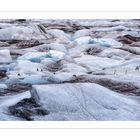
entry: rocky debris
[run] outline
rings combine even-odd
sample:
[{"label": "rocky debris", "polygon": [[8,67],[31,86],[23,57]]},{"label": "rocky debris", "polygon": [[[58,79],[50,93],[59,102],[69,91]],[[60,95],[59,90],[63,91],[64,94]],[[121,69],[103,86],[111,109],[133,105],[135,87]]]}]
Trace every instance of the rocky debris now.
[{"label": "rocky debris", "polygon": [[44,43],[41,43],[37,40],[24,40],[26,41],[21,41],[15,45],[19,48],[29,48],[43,44]]},{"label": "rocky debris", "polygon": [[87,55],[96,55],[101,52],[102,52],[102,49],[94,47],[93,47],[91,48],[90,48],[85,51]]},{"label": "rocky debris", "polygon": [[136,37],[128,34],[129,35],[126,35],[119,37],[119,41],[120,41],[126,44],[133,44],[131,43],[140,41],[140,37]]},{"label": "rocky debris", "polygon": [[40,116],[48,115],[49,113],[49,111],[48,111],[42,107],[40,106],[42,105],[37,104],[33,98],[28,98],[21,100],[21,101],[14,105],[9,107],[9,110],[11,114],[17,117],[19,117],[29,121],[32,121],[33,119],[32,117],[35,115],[42,115]]},{"label": "rocky debris", "polygon": [[10,95],[13,94],[18,94],[23,92],[26,91],[30,90],[32,87],[32,85],[30,84],[14,84],[10,85],[7,85],[9,86],[5,89],[4,90],[0,90],[0,96],[6,96],[10,94]]},{"label": "rocky debris", "polygon": [[126,94],[129,95],[127,94],[133,95],[140,96],[140,88],[136,86],[132,83],[131,82],[127,83],[114,81],[110,79],[102,78],[104,79],[99,79],[95,80],[95,84],[96,83],[103,86],[108,88],[112,90],[120,93]]},{"label": "rocky debris", "polygon": [[61,70],[61,61],[57,61],[59,62],[54,62],[47,65],[45,67],[48,71],[52,72],[56,72],[60,70]]},{"label": "rocky debris", "polygon": [[7,76],[6,72],[8,71],[5,69],[0,68],[0,79],[6,77]]},{"label": "rocky debris", "polygon": [[26,22],[26,19],[17,19],[14,21],[19,22]]},{"label": "rocky debris", "polygon": [[80,30],[87,29],[91,28],[91,26],[83,26],[76,24],[70,24],[68,21],[67,25],[65,24],[61,25],[55,24],[51,23],[53,24],[43,24],[43,26],[47,29],[45,30],[53,29],[57,29],[62,30],[67,33],[75,33],[75,32]]},{"label": "rocky debris", "polygon": [[[133,83],[129,82],[129,83],[114,81],[112,79],[102,78],[93,78],[86,75],[75,76],[75,74],[72,79],[68,81],[64,81],[63,83],[95,83],[105,87],[113,91],[129,95],[133,95],[140,96],[140,89],[139,87],[134,85]],[[104,73],[96,73],[92,72],[93,75],[104,75]]]},{"label": "rocky debris", "polygon": [[9,90],[15,92],[21,92],[25,91],[30,90],[32,86],[29,84],[12,84],[14,85],[9,85]]},{"label": "rocky debris", "polygon": [[4,42],[0,41],[0,49],[2,47],[6,47],[11,46],[6,42]]},{"label": "rocky debris", "polygon": [[12,45],[18,43],[22,42],[20,41],[22,40],[11,39],[9,40],[5,40],[8,44]]},{"label": "rocky debris", "polygon": [[140,41],[138,42],[134,42],[131,44],[129,45],[132,47],[140,47]]},{"label": "rocky debris", "polygon": [[136,55],[140,55],[140,49],[136,47],[133,47],[126,46],[118,48],[125,51],[129,51],[128,52]]}]

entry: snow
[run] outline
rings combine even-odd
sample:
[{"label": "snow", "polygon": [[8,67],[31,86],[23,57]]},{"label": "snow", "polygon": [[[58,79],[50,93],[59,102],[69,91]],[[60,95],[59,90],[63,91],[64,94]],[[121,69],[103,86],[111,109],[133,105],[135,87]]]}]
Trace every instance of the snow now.
[{"label": "snow", "polygon": [[[51,120],[82,120],[88,119],[95,120],[140,120],[140,113],[139,104],[138,104],[132,100],[127,98],[124,96],[115,92],[109,90],[103,87],[96,84],[86,83],[77,83],[75,84],[64,84],[58,85],[54,84],[48,85],[37,85],[33,86],[33,88],[31,92],[32,97],[34,97],[36,101],[43,105],[43,107],[44,107],[50,111],[50,114],[45,117],[46,120],[49,120],[51,117]],[[77,115],[82,117],[77,118]],[[75,113],[75,118],[74,116]]]}]

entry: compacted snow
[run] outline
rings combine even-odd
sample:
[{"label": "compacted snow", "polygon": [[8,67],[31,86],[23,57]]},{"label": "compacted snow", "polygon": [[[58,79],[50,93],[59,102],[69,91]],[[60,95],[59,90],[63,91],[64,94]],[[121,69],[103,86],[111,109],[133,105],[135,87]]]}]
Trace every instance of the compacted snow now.
[{"label": "compacted snow", "polygon": [[140,20],[115,20],[110,20],[1,20],[0,23],[0,120],[71,120],[140,120],[140,75],[140,24]]}]

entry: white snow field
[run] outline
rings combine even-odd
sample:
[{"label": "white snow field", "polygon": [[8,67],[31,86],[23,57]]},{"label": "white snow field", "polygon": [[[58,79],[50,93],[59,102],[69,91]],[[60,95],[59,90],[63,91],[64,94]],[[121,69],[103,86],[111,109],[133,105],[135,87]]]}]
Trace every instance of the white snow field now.
[{"label": "white snow field", "polygon": [[130,19],[126,20],[121,19],[79,20],[69,20],[42,20],[11,19],[7,20],[0,20],[0,120],[18,120],[65,121],[83,120],[86,121],[113,121],[122,120],[120,121],[140,120],[140,27],[140,20],[134,20]]}]

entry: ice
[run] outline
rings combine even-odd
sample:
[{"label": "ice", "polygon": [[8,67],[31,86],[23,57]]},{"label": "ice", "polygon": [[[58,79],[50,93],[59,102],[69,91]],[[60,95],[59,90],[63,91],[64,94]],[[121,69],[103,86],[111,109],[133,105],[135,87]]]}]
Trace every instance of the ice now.
[{"label": "ice", "polygon": [[11,58],[10,51],[7,49],[2,49],[4,50],[0,50],[0,63],[10,63],[12,60],[12,56]]},{"label": "ice", "polygon": [[15,121],[19,120],[20,121],[21,119],[17,117],[13,116],[10,114],[9,115],[8,107],[13,105],[17,103],[23,99],[26,98],[30,98],[31,96],[29,91],[25,92],[23,92],[23,93],[12,96],[0,97],[0,121],[7,121],[12,120],[10,121]]},{"label": "ice", "polygon": [[[99,56],[104,57],[106,57],[113,58],[114,56],[120,58],[120,60],[122,60],[131,55],[130,53],[123,50],[110,48],[106,48],[108,49],[104,49],[99,55]],[[132,57],[133,57],[133,56],[132,55]]]},{"label": "ice", "polygon": [[4,90],[2,89],[7,89],[7,85],[5,84],[0,84],[0,91],[1,89]]},{"label": "ice", "polygon": [[74,39],[81,38],[79,37],[89,36],[90,34],[90,30],[86,29],[81,29],[83,30],[79,30],[74,33],[73,38]]},{"label": "ice", "polygon": [[38,63],[42,61],[43,59],[47,58],[51,58],[56,61],[58,61],[64,58],[65,54],[65,53],[59,51],[53,50],[51,50],[47,52],[29,52],[19,57],[18,56],[18,60],[31,60],[29,61]]},{"label": "ice", "polygon": [[34,29],[31,27],[17,26],[19,27],[10,27],[3,29],[0,30],[0,40],[23,40],[38,39],[44,39],[46,38]]},{"label": "ice", "polygon": [[90,40],[91,45],[93,42],[93,44],[97,43],[105,47],[115,47],[115,48],[123,46],[122,45],[122,44],[113,39],[109,38],[105,39],[101,39],[95,38],[93,39]]},{"label": "ice", "polygon": [[57,61],[61,60],[65,57],[65,53],[58,51],[54,50],[50,50],[48,53],[48,56],[52,58],[53,60]]},{"label": "ice", "polygon": [[85,53],[85,51],[89,49],[90,48],[95,48],[93,47],[99,48],[103,49],[102,48],[99,44],[98,46],[95,44],[84,44],[82,45],[78,45],[73,48],[72,47],[69,51],[69,55],[72,56],[78,56]]},{"label": "ice", "polygon": [[25,54],[19,57],[18,56],[18,60],[30,60],[30,61],[39,63],[39,62],[47,57],[47,53],[45,52],[29,52]]},{"label": "ice", "polygon": [[83,56],[79,58],[75,58],[75,60],[78,64],[83,65],[93,71],[96,70],[94,71],[99,70],[100,70],[105,67],[110,67],[114,65],[117,66],[115,65],[120,64],[120,61],[108,58],[98,57],[97,56],[83,55]]},{"label": "ice", "polygon": [[39,104],[51,113],[47,115],[39,114],[31,114],[32,118],[37,121],[39,120],[44,121],[49,120],[53,121],[72,120],[93,120],[140,120],[140,102],[139,104],[140,87],[140,28],[139,30],[140,20],[124,19],[104,19],[100,20],[96,19],[62,19],[52,20],[29,19],[23,20],[7,19],[5,20],[0,20],[0,100],[0,120],[23,120],[23,118],[17,117],[11,114],[8,108],[19,102],[23,99],[33,97],[38,105]]},{"label": "ice", "polygon": [[75,38],[75,42],[79,45],[89,44],[89,42],[91,39],[91,37],[89,36],[83,36],[85,37],[80,37],[76,39]]},{"label": "ice", "polygon": [[114,26],[116,27],[108,28],[110,27],[106,28],[108,27],[104,28],[101,28],[94,30],[100,32],[105,32],[118,31],[122,31],[126,30],[127,31],[129,29],[131,29],[124,26]]},{"label": "ice", "polygon": [[[17,65],[14,69],[15,70],[21,72],[21,71],[25,73],[26,75],[26,73],[29,74],[39,74],[42,72],[40,71],[39,71],[43,66],[39,63],[34,63],[30,61],[26,60],[18,60]],[[37,70],[38,69],[38,72]]]},{"label": "ice", "polygon": [[[136,103],[132,100],[127,98],[127,97],[117,93],[109,90],[103,87],[96,84],[86,83],[77,83],[75,84],[64,84],[58,85],[54,84],[48,85],[37,85],[33,86],[33,88],[31,92],[32,97],[34,97],[36,101],[37,102],[41,103],[44,107],[50,111],[49,115],[44,118],[49,121],[51,115],[51,120],[68,120],[73,117],[72,121],[73,120],[84,120],[87,118],[93,120],[140,120],[140,113],[139,104]],[[82,117],[77,118],[77,115]],[[75,113],[75,118],[74,116]]]},{"label": "ice", "polygon": [[66,48],[63,44],[57,43],[52,43],[48,44],[44,44],[39,46],[36,46],[42,50],[44,49],[45,51],[45,49],[48,50],[50,49],[63,52],[66,53],[67,53],[67,49]]},{"label": "ice", "polygon": [[50,29],[52,30],[47,30],[47,33],[51,35],[56,38],[60,39],[62,42],[70,42],[71,37],[63,31],[58,29]]}]

